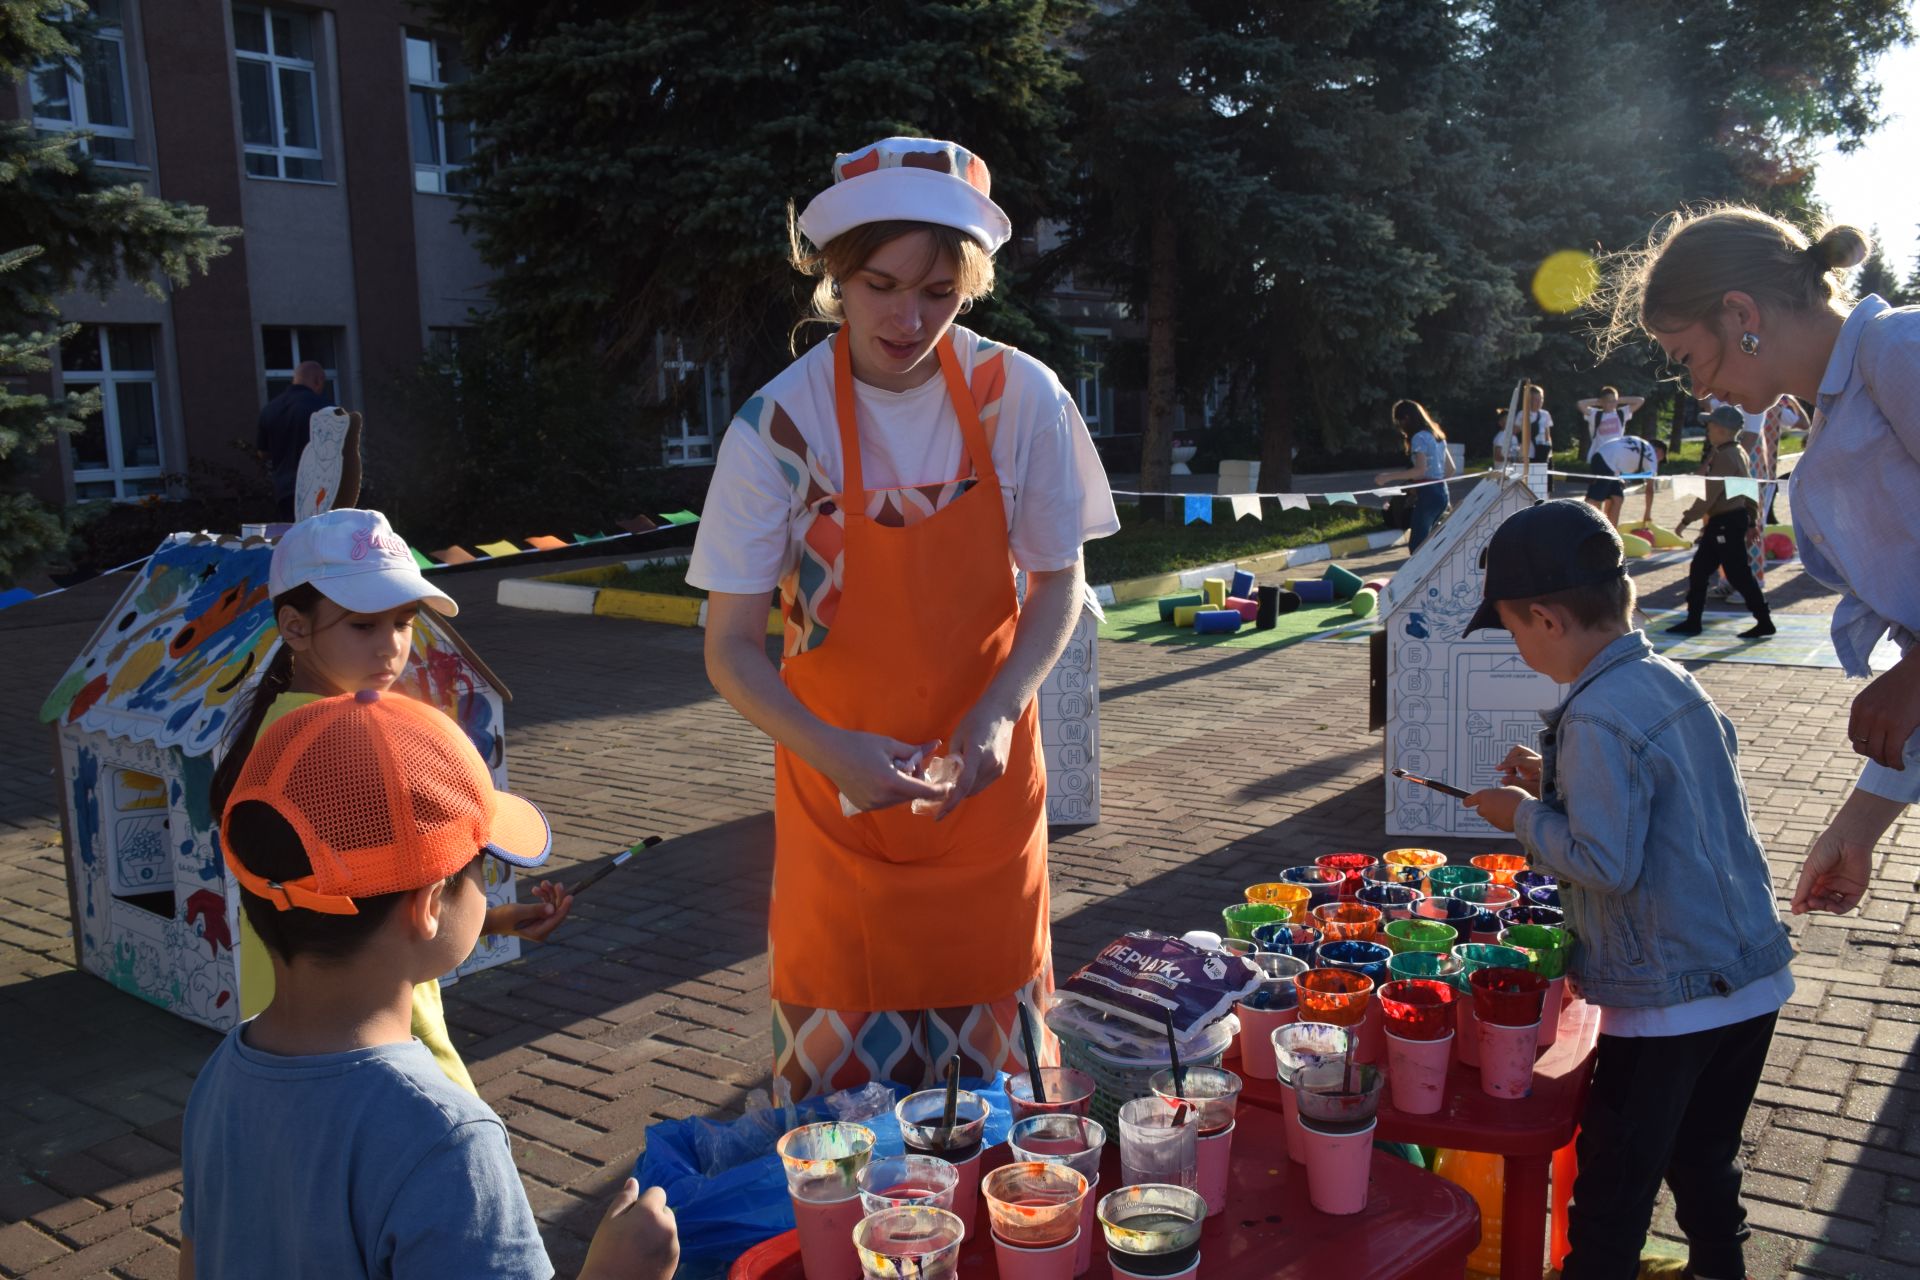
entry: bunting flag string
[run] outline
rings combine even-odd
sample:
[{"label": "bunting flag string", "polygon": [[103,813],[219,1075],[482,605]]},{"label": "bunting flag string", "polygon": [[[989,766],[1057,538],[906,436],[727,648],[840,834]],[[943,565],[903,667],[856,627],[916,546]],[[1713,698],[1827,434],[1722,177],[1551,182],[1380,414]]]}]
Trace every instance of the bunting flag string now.
[{"label": "bunting flag string", "polygon": [[1282,512],[1308,509],[1315,498],[1330,506],[1341,505],[1359,506],[1361,497],[1394,498],[1427,486],[1475,479],[1494,473],[1484,471],[1464,474],[1437,481],[1410,482],[1361,490],[1318,493],[1262,492],[1219,494],[1113,489],[1112,494],[1117,497],[1181,499],[1184,523],[1213,523],[1213,508],[1216,500],[1226,500],[1233,519],[1262,519],[1261,500],[1274,499]]}]

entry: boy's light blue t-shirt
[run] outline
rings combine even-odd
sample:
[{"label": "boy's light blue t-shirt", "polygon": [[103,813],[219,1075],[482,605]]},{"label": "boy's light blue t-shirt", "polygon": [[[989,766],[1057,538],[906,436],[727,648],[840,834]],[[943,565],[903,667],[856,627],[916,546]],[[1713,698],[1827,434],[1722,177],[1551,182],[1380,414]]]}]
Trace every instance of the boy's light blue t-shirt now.
[{"label": "boy's light blue t-shirt", "polygon": [[229,1033],[203,1069],[191,1094],[184,1121],[182,1233],[193,1242],[197,1274],[204,1277],[446,1278],[507,1277],[547,1280],[554,1274],[512,1159],[506,1129],[488,1105],[453,1084],[418,1040],[329,1055],[282,1057],[251,1049],[244,1040],[247,1023]]}]

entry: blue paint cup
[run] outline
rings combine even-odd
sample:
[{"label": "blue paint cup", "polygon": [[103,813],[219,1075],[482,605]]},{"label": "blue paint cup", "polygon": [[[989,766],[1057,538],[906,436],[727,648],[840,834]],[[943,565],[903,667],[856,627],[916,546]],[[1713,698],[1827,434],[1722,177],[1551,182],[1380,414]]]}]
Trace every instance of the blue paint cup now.
[{"label": "blue paint cup", "polygon": [[1526,891],[1526,897],[1530,905],[1559,909],[1561,905],[1558,887],[1555,883],[1550,885],[1530,887]]},{"label": "blue paint cup", "polygon": [[1356,896],[1359,902],[1379,908],[1384,920],[1406,919],[1411,917],[1420,902],[1424,901],[1425,895],[1415,888],[1406,885],[1371,882],[1362,885]]},{"label": "blue paint cup", "polygon": [[1388,966],[1393,954],[1387,946],[1374,942],[1349,939],[1323,943],[1316,950],[1315,962],[1318,967],[1346,969],[1369,977],[1377,986],[1388,980]]},{"label": "blue paint cup", "polygon": [[1319,933],[1306,925],[1282,922],[1254,926],[1252,940],[1258,952],[1289,956],[1309,964],[1313,962],[1315,949],[1319,944]]},{"label": "blue paint cup", "polygon": [[[1464,937],[1472,932],[1481,915],[1477,905],[1452,896],[1434,895],[1419,904],[1415,913],[1417,918],[1436,920],[1452,926]],[[1491,916],[1489,916],[1489,931],[1491,931]]]},{"label": "blue paint cup", "polygon": [[1529,868],[1530,869],[1516,873],[1513,878],[1513,886],[1519,890],[1523,896],[1530,890],[1537,887],[1548,887],[1557,885],[1557,878],[1550,873]]},{"label": "blue paint cup", "polygon": [[1304,885],[1311,893],[1308,910],[1336,901],[1346,877],[1344,872],[1316,866],[1302,866],[1283,869],[1276,878],[1282,882]]},{"label": "blue paint cup", "polygon": [[1516,905],[1500,910],[1498,917],[1501,929],[1524,924],[1551,926],[1564,928],[1565,921],[1564,912],[1556,907],[1541,905]]}]

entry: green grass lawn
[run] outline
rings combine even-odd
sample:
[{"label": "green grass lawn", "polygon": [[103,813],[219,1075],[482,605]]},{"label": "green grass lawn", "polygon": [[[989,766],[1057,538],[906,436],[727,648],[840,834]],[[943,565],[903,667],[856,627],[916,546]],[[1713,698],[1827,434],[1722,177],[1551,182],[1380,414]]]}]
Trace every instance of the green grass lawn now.
[{"label": "green grass lawn", "polygon": [[1381,511],[1365,508],[1315,506],[1307,510],[1277,511],[1271,501],[1263,503],[1262,520],[1233,521],[1225,503],[1214,503],[1214,523],[1182,524],[1144,520],[1137,505],[1119,506],[1121,529],[1113,536],[1091,542],[1085,548],[1087,581],[1100,584],[1153,575],[1356,535],[1382,527]]},{"label": "green grass lawn", "polygon": [[619,572],[598,585],[607,588],[704,599],[705,592],[688,584],[685,580],[686,566],[684,562],[667,564],[645,564],[638,567],[622,567]]}]

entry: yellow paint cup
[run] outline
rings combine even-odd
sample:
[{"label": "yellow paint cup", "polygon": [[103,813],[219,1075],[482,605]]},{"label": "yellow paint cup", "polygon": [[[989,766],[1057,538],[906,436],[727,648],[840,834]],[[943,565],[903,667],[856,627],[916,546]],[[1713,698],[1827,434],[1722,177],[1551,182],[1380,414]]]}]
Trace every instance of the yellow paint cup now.
[{"label": "yellow paint cup", "polygon": [[1308,922],[1308,907],[1312,893],[1304,886],[1286,882],[1269,882],[1246,887],[1244,892],[1248,903],[1266,903],[1281,907],[1288,912],[1287,920],[1291,923],[1304,924]]}]

